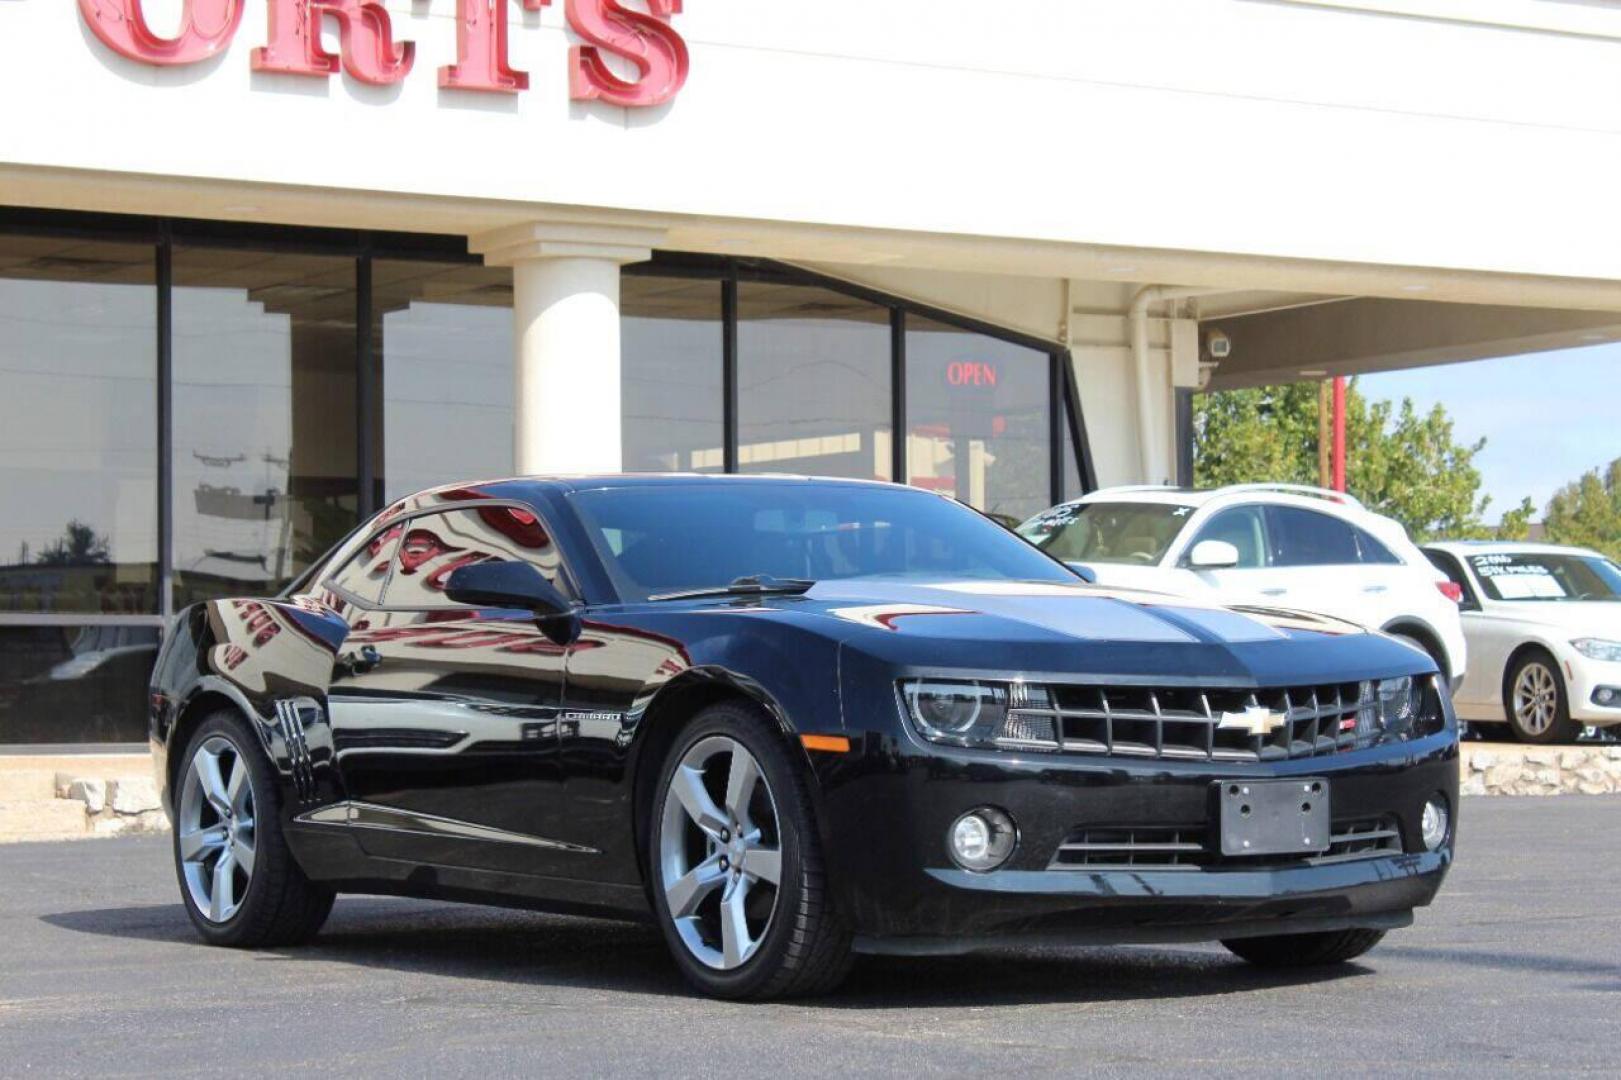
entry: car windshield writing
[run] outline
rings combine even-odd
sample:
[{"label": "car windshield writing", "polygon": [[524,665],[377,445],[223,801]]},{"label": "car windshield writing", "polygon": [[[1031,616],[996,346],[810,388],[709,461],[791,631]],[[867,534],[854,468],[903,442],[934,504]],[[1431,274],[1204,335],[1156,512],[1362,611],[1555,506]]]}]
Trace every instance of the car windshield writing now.
[{"label": "car windshield writing", "polygon": [[1621,599],[1621,568],[1605,559],[1589,556],[1526,553],[1522,554],[1486,554],[1471,556],[1470,561],[1489,599],[1499,601],[1613,601]]},{"label": "car windshield writing", "polygon": [[1068,561],[1151,565],[1159,562],[1193,513],[1191,506],[1157,503],[1101,502],[1057,507],[1024,523],[1018,532],[1053,557]]},{"label": "car windshield writing", "polygon": [[727,585],[742,578],[762,576],[819,581],[877,577],[924,579],[1026,580],[1077,583],[1076,576],[1002,528],[969,509],[938,496],[912,489],[785,481],[726,484],[675,484],[575,492],[570,499],[622,596],[627,600]]}]

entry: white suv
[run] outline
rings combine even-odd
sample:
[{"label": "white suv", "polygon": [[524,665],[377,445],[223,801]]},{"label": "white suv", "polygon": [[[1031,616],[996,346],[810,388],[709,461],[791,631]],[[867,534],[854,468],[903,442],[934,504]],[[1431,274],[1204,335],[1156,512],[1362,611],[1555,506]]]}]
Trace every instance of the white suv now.
[{"label": "white suv", "polygon": [[1395,521],[1370,512],[1349,495],[1305,486],[1252,484],[1204,491],[1158,487],[1127,487],[1102,490],[1043,512],[1018,527],[1020,535],[1065,562],[1089,569],[1100,583],[1215,599],[1221,602],[1289,608],[1331,616],[1392,634],[1428,653],[1454,688],[1466,671],[1466,647],[1458,610],[1459,586],[1435,569]]}]

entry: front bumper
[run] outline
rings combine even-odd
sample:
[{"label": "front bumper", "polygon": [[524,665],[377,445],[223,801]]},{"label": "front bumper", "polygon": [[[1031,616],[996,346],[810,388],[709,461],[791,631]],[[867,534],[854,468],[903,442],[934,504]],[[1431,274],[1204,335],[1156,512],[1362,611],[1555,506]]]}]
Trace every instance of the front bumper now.
[{"label": "front bumper", "polygon": [[1600,706],[1593,698],[1600,686],[1621,691],[1621,663],[1595,660],[1579,655],[1572,649],[1570,655],[1574,658],[1563,661],[1571,719],[1586,725],[1604,726],[1621,724],[1621,693],[1617,694],[1610,704]]},{"label": "front bumper", "polygon": [[[859,948],[873,952],[959,952],[1007,942],[1147,942],[1201,940],[1358,927],[1387,928],[1408,923],[1413,909],[1431,902],[1451,863],[1457,815],[1457,752],[1454,730],[1413,742],[1264,765],[1020,755],[952,750],[870,735],[860,757],[851,756],[823,777],[825,848],[840,902],[856,927]],[[1221,858],[1213,787],[1222,780],[1327,777],[1336,832],[1351,822],[1386,821],[1400,834],[1389,849],[1334,860]],[[1150,857],[1136,865],[1059,865],[1059,849],[1081,829],[1167,830],[1204,839],[1207,850],[1199,865],[1164,866]],[[1005,866],[986,875],[957,868],[946,850],[948,829],[961,813],[988,804],[1011,814],[1019,829],[1019,845]],[[1437,852],[1425,851],[1419,836],[1423,803],[1439,792],[1451,807],[1452,834]]]}]

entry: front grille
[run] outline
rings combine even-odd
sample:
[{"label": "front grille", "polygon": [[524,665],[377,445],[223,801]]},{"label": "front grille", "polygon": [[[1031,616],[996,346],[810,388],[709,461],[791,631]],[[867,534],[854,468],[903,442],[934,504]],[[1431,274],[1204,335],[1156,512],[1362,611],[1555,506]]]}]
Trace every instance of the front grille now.
[{"label": "front grille", "polygon": [[1048,867],[1052,870],[1195,870],[1265,866],[1320,865],[1399,854],[1403,849],[1396,819],[1388,817],[1335,823],[1328,850],[1314,856],[1224,856],[1205,826],[1087,827],[1075,830],[1057,849]]},{"label": "front grille", "polygon": [[1008,732],[1026,732],[1031,739],[1043,739],[1065,752],[1231,762],[1261,762],[1325,755],[1370,745],[1377,735],[1377,685],[1371,681],[1255,690],[1062,685],[1023,688],[1009,704]]}]

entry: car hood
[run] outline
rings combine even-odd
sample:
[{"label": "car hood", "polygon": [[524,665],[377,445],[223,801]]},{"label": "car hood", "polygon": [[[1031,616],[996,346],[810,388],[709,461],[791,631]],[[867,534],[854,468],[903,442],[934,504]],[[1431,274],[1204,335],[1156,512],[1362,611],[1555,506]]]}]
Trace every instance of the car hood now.
[{"label": "car hood", "polygon": [[1621,601],[1514,601],[1497,603],[1489,612],[1487,617],[1505,619],[1532,625],[1554,628],[1580,636],[1604,637],[1613,640],[1621,640]]},{"label": "car hood", "polygon": [[1329,683],[1427,670],[1427,661],[1408,648],[1354,625],[1321,616],[1277,609],[1216,606],[1166,594],[1075,584],[965,581],[916,582],[864,580],[822,583],[780,608],[836,620],[846,645],[892,663],[917,668],[1091,674],[1172,682],[1193,678],[1271,685]]},{"label": "car hood", "polygon": [[957,623],[947,627],[939,618],[951,616],[977,616],[997,621],[999,631],[1030,639],[1051,637],[1146,644],[1245,643],[1286,639],[1292,630],[1336,634],[1362,633],[1358,626],[1319,616],[1277,609],[1223,607],[1151,590],[1030,582],[989,582],[972,580],[925,583],[856,581],[818,584],[805,595],[835,617],[891,632],[957,636]]}]

